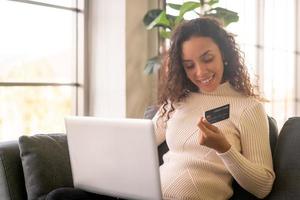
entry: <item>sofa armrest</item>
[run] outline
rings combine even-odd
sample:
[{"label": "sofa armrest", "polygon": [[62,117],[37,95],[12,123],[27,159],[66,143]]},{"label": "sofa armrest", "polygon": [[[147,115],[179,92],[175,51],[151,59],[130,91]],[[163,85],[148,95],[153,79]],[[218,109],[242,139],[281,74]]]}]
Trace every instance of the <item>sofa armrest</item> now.
[{"label": "sofa armrest", "polygon": [[1,142],[0,145],[0,199],[3,200],[22,200],[27,199],[26,191],[25,187],[23,171],[22,165],[20,157],[20,153],[17,141],[12,141],[8,142]]},{"label": "sofa armrest", "polygon": [[300,199],[300,153],[299,149],[300,143],[300,136],[299,132],[300,128],[300,117],[292,117],[287,120],[283,126],[280,132],[275,150],[274,161],[274,169],[276,176],[272,191],[269,196],[269,200],[281,200],[285,199],[292,200],[296,200]]}]

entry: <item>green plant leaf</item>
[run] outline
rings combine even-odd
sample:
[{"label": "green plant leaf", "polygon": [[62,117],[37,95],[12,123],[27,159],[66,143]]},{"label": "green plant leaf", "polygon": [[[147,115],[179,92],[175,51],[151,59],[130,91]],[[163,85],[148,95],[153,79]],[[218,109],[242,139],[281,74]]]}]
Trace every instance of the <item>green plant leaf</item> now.
[{"label": "green plant leaf", "polygon": [[158,70],[161,66],[162,65],[161,61],[161,57],[160,56],[156,56],[154,57],[153,57],[147,60],[147,61],[146,65],[144,69],[144,73],[148,75],[152,74]]},{"label": "green plant leaf", "polygon": [[171,33],[173,32],[164,29],[160,29],[162,30],[159,30],[160,36],[164,38],[165,39],[169,39],[171,37]]},{"label": "green plant leaf", "polygon": [[146,27],[158,17],[163,10],[161,9],[152,9],[150,10],[145,14],[143,18],[143,22]]},{"label": "green plant leaf", "polygon": [[198,2],[194,2],[188,1],[190,2],[186,2],[183,4],[182,5],[180,9],[180,12],[175,21],[175,25],[176,24],[180,23],[183,19],[184,14],[187,12],[194,10],[202,5]]},{"label": "green plant leaf", "polygon": [[179,11],[182,5],[179,4],[167,3],[167,6],[171,7],[171,8]]},{"label": "green plant leaf", "polygon": [[175,26],[181,22],[183,21],[183,16],[177,16],[175,22]]},{"label": "green plant leaf", "polygon": [[183,16],[185,13],[193,10],[201,6],[202,5],[198,2],[193,2],[189,1],[191,2],[186,2],[181,6],[179,15]]},{"label": "green plant leaf", "polygon": [[163,11],[158,15],[160,16],[158,16],[146,27],[148,30],[158,26],[161,27],[166,28],[170,28],[171,30],[171,23],[167,17],[166,13],[167,12]]},{"label": "green plant leaf", "polygon": [[216,8],[210,9],[208,14],[206,15],[209,16],[215,17],[223,21],[224,25],[225,26],[226,26],[233,22],[237,22],[239,19],[238,13],[225,9],[225,8],[218,7]]},{"label": "green plant leaf", "polygon": [[211,6],[219,2],[219,0],[211,0],[207,3],[210,7]]},{"label": "green plant leaf", "polygon": [[175,25],[176,16],[174,16],[167,14],[166,16],[170,23],[170,28],[172,31]]}]

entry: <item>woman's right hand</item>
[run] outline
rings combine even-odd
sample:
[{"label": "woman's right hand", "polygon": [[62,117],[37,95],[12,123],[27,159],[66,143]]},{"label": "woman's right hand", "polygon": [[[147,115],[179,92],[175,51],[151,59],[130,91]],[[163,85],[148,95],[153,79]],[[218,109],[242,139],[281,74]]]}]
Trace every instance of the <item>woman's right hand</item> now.
[{"label": "woman's right hand", "polygon": [[229,150],[231,147],[230,143],[228,142],[226,138],[220,130],[215,126],[209,123],[205,118],[201,117],[199,122],[198,125],[199,129],[200,127],[199,136],[199,141],[200,145],[202,145],[206,146],[215,150],[219,153],[223,153]]}]

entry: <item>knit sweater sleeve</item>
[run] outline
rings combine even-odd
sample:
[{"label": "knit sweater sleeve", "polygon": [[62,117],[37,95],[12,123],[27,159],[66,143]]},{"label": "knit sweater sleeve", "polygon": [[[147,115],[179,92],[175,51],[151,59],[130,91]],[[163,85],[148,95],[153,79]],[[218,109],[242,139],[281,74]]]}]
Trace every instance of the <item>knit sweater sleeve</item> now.
[{"label": "knit sweater sleeve", "polygon": [[270,193],[275,178],[275,174],[273,170],[273,166],[269,140],[268,121],[267,116],[261,103],[257,103],[244,111],[241,116],[239,126],[242,151],[241,153],[232,147],[226,153],[218,154],[223,161],[225,165],[237,182],[246,190],[259,198],[263,198]]},{"label": "knit sweater sleeve", "polygon": [[155,134],[156,140],[157,145],[159,145],[165,141],[165,130],[166,128],[165,124],[164,119],[163,117],[159,117],[161,116],[162,108],[161,106],[153,118],[152,121],[154,125]]}]

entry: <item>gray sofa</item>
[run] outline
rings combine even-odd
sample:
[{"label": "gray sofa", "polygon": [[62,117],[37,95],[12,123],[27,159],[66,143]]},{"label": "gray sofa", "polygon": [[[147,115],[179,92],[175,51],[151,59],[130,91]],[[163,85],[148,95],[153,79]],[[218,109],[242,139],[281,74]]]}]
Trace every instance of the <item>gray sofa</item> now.
[{"label": "gray sofa", "polygon": [[[66,136],[61,134],[48,135],[22,138],[18,141],[4,142],[0,142],[0,200],[45,199],[47,193],[60,187],[72,187],[72,177],[69,164],[67,147]],[[270,128],[270,144],[272,148],[276,178],[272,191],[266,199],[277,200],[293,200],[300,199],[300,150],[298,149],[300,146],[300,117],[289,118],[281,130],[277,139],[277,129],[276,124],[272,118],[269,118]],[[231,200],[237,200],[257,199],[245,191],[234,182],[234,195]],[[167,150],[166,144],[162,144],[159,148],[160,161],[162,156]],[[30,152],[36,144],[41,151],[37,154],[32,155]],[[45,171],[30,169],[32,162],[35,167],[42,166]],[[39,182],[33,182],[32,177],[34,177],[32,173],[36,173],[35,176],[39,176]],[[51,157],[45,157],[41,156],[46,152],[53,155]],[[31,182],[25,184],[24,177]],[[40,190],[40,185],[47,189]],[[39,160],[43,160],[39,164]],[[55,171],[55,175],[51,174]],[[37,191],[40,194],[36,195]]]}]

